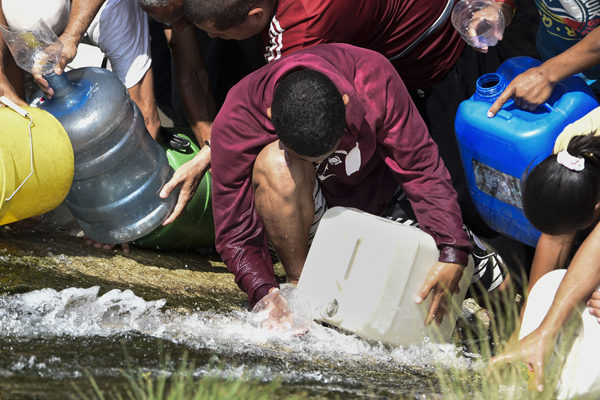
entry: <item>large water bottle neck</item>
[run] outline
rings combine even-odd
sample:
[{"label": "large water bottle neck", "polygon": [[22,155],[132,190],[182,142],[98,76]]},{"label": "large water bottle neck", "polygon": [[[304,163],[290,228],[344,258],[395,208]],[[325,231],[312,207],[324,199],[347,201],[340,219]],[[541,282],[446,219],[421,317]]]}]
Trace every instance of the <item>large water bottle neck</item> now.
[{"label": "large water bottle neck", "polygon": [[67,78],[66,73],[58,74],[53,72],[42,76],[47,80],[49,86],[54,90],[54,98],[59,98],[64,96],[72,90],[73,86],[70,80]]},{"label": "large water bottle neck", "polygon": [[477,100],[489,102],[494,102],[499,95],[503,92],[506,86],[506,83],[504,79],[500,74],[494,73],[488,73],[483,75],[477,80],[476,85],[475,99]]}]

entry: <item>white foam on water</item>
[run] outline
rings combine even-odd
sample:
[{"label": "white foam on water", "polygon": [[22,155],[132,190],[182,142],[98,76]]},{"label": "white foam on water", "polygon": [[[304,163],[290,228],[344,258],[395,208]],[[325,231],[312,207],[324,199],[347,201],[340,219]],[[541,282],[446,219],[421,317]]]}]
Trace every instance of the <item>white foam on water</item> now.
[{"label": "white foam on water", "polygon": [[78,337],[87,336],[108,336],[131,332],[139,332],[143,334],[180,343],[192,348],[213,350],[218,354],[232,355],[243,354],[251,356],[281,358],[300,362],[320,359],[328,363],[339,364],[356,363],[378,365],[383,363],[431,368],[436,364],[456,368],[471,368],[474,360],[457,356],[458,350],[455,346],[426,343],[405,348],[392,348],[376,343],[371,343],[313,322],[307,334],[297,336],[284,332],[261,329],[253,313],[242,311],[220,314],[214,311],[198,311],[186,313],[162,309],[166,300],[147,301],[128,290],[111,290],[99,296],[100,286],[88,288],[70,288],[59,291],[52,289],[44,289],[22,294],[0,296],[0,336],[29,337],[70,335]]}]

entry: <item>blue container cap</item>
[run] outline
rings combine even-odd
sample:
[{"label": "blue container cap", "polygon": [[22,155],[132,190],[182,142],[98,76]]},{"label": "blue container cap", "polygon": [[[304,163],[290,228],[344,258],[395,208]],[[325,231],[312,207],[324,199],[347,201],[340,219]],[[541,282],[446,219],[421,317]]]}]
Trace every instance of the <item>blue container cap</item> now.
[{"label": "blue container cap", "polygon": [[506,80],[500,74],[496,73],[486,73],[477,79],[476,84],[476,91],[474,95],[474,99],[480,101],[484,101],[488,102],[493,103],[499,95],[503,92],[507,85]]}]

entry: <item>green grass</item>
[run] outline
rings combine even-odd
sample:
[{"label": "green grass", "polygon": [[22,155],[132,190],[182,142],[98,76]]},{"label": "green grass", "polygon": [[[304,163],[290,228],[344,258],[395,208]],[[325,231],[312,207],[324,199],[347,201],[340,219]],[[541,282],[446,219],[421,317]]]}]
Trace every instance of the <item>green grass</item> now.
[{"label": "green grass", "polygon": [[[139,370],[135,371],[131,366],[121,372],[127,383],[124,387],[113,387],[102,390],[93,377],[89,377],[90,388],[83,390],[79,387],[75,387],[79,398],[86,400],[269,400],[280,398],[285,390],[279,380],[264,383],[259,381],[240,378],[231,380],[210,376],[197,377],[194,373],[194,367],[185,357],[175,372],[168,372],[167,368],[160,370],[163,372],[155,372]],[[303,396],[293,395],[285,395],[285,399],[303,398]],[[161,361],[163,365],[168,365],[169,359]]]}]

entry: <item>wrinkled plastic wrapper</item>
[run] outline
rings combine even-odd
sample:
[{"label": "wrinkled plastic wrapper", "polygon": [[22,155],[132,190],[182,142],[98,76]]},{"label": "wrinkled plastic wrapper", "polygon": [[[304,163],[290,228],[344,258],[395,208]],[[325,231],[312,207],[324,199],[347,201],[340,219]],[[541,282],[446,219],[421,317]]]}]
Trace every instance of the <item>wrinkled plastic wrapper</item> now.
[{"label": "wrinkled plastic wrapper", "polygon": [[295,285],[287,284],[282,284],[279,290],[268,294],[255,305],[252,311],[253,317],[253,323],[263,328],[298,336],[308,332],[312,324],[313,316],[308,303],[302,292]]},{"label": "wrinkled plastic wrapper", "polygon": [[43,75],[52,73],[57,65],[63,49],[63,45],[59,40],[56,34],[52,30],[43,20],[39,20],[35,25],[27,29],[19,29],[0,25],[0,31],[17,65],[24,70],[33,74],[39,74]]}]

